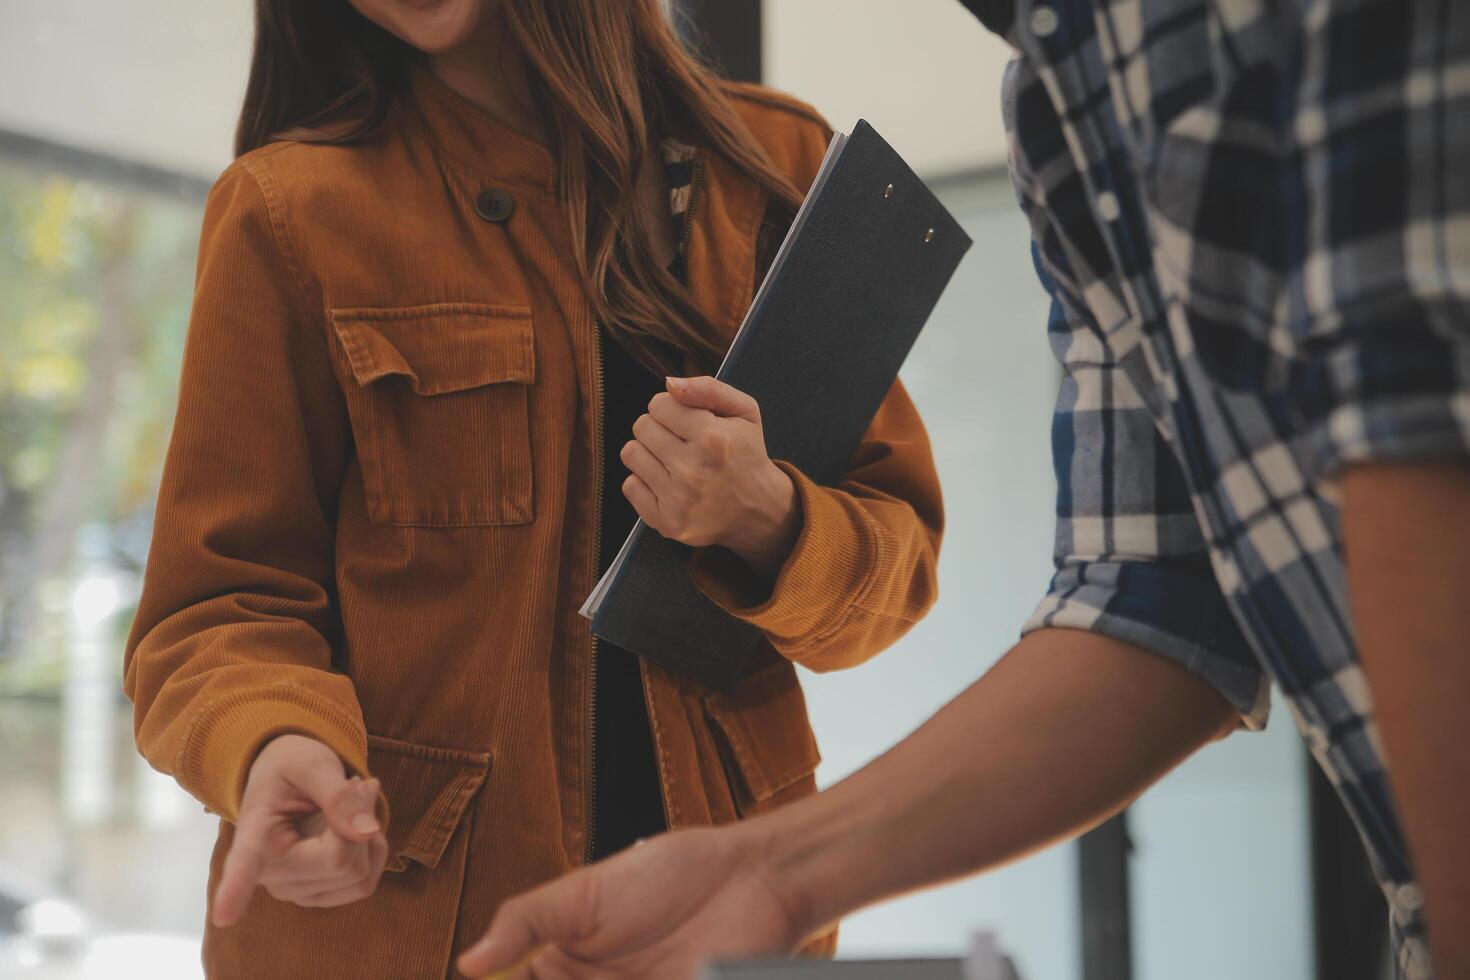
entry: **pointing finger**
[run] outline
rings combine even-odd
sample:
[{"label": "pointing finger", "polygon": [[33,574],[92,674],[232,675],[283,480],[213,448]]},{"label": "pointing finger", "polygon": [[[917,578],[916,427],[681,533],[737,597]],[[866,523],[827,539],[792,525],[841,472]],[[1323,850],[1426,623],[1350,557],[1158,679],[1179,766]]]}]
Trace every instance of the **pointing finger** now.
[{"label": "pointing finger", "polygon": [[271,821],[265,811],[254,811],[244,815],[239,823],[214,896],[212,918],[218,927],[229,927],[242,917],[266,867],[278,849],[271,846]]}]

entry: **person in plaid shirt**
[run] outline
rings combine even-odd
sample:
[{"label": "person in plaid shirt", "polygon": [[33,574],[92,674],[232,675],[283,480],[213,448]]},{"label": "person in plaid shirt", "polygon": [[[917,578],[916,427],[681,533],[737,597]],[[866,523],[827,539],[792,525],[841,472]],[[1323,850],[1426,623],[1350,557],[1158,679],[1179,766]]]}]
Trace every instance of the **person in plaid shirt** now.
[{"label": "person in plaid shirt", "polygon": [[1101,821],[1203,744],[1236,728],[1265,725],[1271,680],[1356,823],[1387,899],[1399,977],[1470,976],[1470,736],[1462,707],[1470,696],[1470,604],[1458,595],[1470,543],[1470,3],[1453,0],[964,0],[1017,50],[1004,82],[1013,184],[1032,225],[1035,266],[1054,303],[1047,334],[1065,373],[1052,430],[1058,488],[1055,578],[1018,644],[996,667],[896,749],[823,795],[729,830],[678,832],[510,902],[463,963],[475,971],[508,964],[544,943],[522,977],[687,977],[704,957],[790,950],[809,932],[881,897],[997,864]]}]

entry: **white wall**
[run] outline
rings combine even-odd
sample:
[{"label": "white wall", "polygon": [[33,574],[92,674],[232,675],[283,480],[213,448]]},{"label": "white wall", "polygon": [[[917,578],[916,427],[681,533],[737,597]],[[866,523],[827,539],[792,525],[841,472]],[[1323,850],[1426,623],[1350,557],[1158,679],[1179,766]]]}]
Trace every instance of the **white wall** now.
[{"label": "white wall", "polygon": [[764,64],[767,83],[813,103],[837,129],[849,130],[858,117],[866,118],[922,174],[936,174],[1002,162],[1006,155],[998,83],[1011,49],[987,30],[956,0],[763,0]]},{"label": "white wall", "polygon": [[1130,808],[1133,949],[1136,980],[1272,978],[1303,980],[1314,975],[1310,839],[1305,752],[1284,701],[1276,690],[1274,715],[1265,733],[1239,733],[1207,747],[1152,789]]},{"label": "white wall", "polygon": [[0,128],[22,132],[212,179],[229,161],[234,123],[242,97],[252,32],[249,0],[0,0]]},{"label": "white wall", "polygon": [[[228,162],[234,121],[243,91],[251,37],[250,0],[0,0],[0,127],[212,178]],[[813,103],[839,128],[849,128],[860,115],[868,119],[922,172],[931,174],[1002,161],[1004,146],[998,98],[999,76],[1009,51],[954,0],[764,0],[765,63],[769,82]]]}]

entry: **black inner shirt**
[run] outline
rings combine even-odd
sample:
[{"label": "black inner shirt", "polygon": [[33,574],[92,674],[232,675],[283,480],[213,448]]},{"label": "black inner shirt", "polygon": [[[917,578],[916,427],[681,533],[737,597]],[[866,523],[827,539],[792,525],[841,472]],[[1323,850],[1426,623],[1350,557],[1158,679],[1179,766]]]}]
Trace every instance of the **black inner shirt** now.
[{"label": "black inner shirt", "polygon": [[[639,840],[666,830],[661,789],[637,655],[601,639],[596,648],[592,838],[591,856],[594,860],[614,854]],[[629,472],[619,457],[623,445],[632,438],[632,424],[645,412],[652,397],[665,388],[663,380],[639,364],[607,329],[601,326],[604,404],[603,421],[604,473],[599,575],[606,571],[638,517],[621,490]]]}]

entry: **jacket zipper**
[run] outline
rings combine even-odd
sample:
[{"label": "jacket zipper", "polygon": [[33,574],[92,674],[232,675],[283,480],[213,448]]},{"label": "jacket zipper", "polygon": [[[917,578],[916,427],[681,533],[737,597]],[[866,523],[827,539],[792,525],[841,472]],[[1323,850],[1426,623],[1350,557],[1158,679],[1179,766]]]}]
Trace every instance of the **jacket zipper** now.
[{"label": "jacket zipper", "polygon": [[688,247],[692,232],[692,228],[695,209],[704,175],[704,168],[703,161],[696,158],[691,176],[690,193],[686,207],[680,243],[678,247],[678,257],[682,259],[687,270],[688,252]]},{"label": "jacket zipper", "polygon": [[[602,495],[605,476],[604,427],[604,376],[601,321],[593,317],[593,346],[595,351],[593,382],[595,407],[594,446],[595,453],[593,544],[593,575],[595,583],[601,570]],[[586,819],[587,827],[584,863],[591,863],[595,852],[597,785],[596,758],[597,687],[596,678],[599,638],[593,632],[588,672],[588,697],[586,754],[588,771],[587,784]]]},{"label": "jacket zipper", "polygon": [[[604,420],[604,388],[602,326],[600,320],[594,318],[594,393],[596,408],[596,420],[594,440],[595,457],[593,549],[594,559],[594,576],[601,571],[602,496],[605,477]],[[586,809],[587,832],[584,863],[591,863],[595,852],[597,788],[595,751],[596,747],[597,696],[596,675],[599,638],[593,633],[589,673],[587,728],[588,787]],[[685,210],[678,254],[686,263],[695,210],[704,175],[703,161],[696,159],[691,177],[690,194]]]}]

